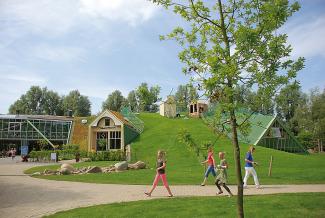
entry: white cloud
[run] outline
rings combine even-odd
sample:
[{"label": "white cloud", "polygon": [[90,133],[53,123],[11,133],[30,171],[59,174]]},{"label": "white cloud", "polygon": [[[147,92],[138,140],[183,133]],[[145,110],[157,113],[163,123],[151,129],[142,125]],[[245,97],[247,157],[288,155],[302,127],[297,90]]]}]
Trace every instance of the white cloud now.
[{"label": "white cloud", "polygon": [[11,38],[13,38],[13,34],[18,37],[26,33],[31,33],[42,34],[49,38],[54,37],[70,32],[72,32],[73,28],[86,28],[89,26],[100,27],[104,26],[107,28],[110,23],[108,22],[114,22],[121,21],[133,26],[140,24],[145,21],[149,20],[155,13],[158,9],[158,7],[152,3],[146,0],[71,0],[67,1],[47,0],[38,1],[36,0],[26,0],[22,1],[16,0],[0,0],[0,19],[5,22],[0,23],[0,27],[10,33]]},{"label": "white cloud", "polygon": [[297,57],[302,56],[308,58],[317,56],[321,56],[325,59],[325,42],[324,38],[325,34],[325,17],[324,15],[314,19],[298,19],[299,22],[295,22],[290,25],[283,30],[288,34],[288,42],[292,45],[293,49],[292,53],[293,57]]},{"label": "white cloud", "polygon": [[146,0],[108,0],[110,1],[104,0],[80,0],[80,12],[97,18],[102,18],[107,19],[111,21],[122,21],[126,22],[130,25],[134,26],[147,20],[151,18],[158,9],[158,7],[150,2]]}]

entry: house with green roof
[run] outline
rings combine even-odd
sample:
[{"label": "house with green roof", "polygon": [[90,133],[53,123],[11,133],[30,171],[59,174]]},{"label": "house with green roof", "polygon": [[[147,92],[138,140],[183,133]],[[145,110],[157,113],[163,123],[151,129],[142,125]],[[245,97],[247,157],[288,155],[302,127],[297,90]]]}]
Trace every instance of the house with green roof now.
[{"label": "house with green roof", "polygon": [[[238,137],[240,142],[279,150],[292,153],[307,153],[306,149],[299,142],[281,120],[275,115],[265,115],[257,113],[253,113],[243,110],[236,113],[238,123],[246,122],[249,124],[246,132],[239,130],[238,128]],[[213,110],[210,109],[204,116],[204,120],[209,124],[213,123],[213,116],[215,113],[215,109]],[[226,130],[231,128],[229,124],[226,124],[225,126]],[[231,132],[227,131],[228,137],[231,138]],[[222,128],[215,125],[216,128]]]}]

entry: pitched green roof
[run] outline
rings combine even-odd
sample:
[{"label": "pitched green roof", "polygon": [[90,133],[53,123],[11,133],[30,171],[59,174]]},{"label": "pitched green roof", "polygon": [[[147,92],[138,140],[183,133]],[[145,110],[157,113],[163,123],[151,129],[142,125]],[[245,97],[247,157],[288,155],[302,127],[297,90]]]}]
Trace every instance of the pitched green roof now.
[{"label": "pitched green roof", "polygon": [[[275,116],[266,115],[258,114],[257,113],[250,116],[247,122],[250,124],[250,130],[247,135],[244,134],[240,131],[238,131],[238,135],[239,141],[250,144],[252,144],[256,145],[258,142],[263,136],[267,130],[272,124],[275,118]],[[243,121],[239,116],[238,123],[244,122]]]},{"label": "pitched green roof", "polygon": [[[236,115],[237,123],[240,124],[245,121],[245,123],[249,123],[250,127],[249,131],[246,134],[238,129],[238,138],[240,142],[256,145],[258,142],[263,136],[267,129],[271,126],[273,122],[276,118],[276,116],[266,115],[261,114],[257,113],[253,113],[245,109],[242,109],[238,111],[237,110]],[[220,130],[221,130],[221,127],[219,126],[214,125],[214,118],[216,110],[218,109],[218,105],[211,105],[208,110],[204,115],[204,120],[209,124]],[[225,124],[224,127],[225,129],[230,130],[231,128],[230,124]],[[230,139],[231,137],[231,131],[227,131],[227,134]],[[249,117],[248,119],[246,118]]]}]

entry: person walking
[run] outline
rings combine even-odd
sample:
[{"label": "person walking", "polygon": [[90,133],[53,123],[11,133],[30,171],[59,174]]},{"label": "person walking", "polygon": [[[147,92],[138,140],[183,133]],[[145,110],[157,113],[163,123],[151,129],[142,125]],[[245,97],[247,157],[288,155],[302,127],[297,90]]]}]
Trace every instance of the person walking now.
[{"label": "person walking", "polygon": [[227,184],[227,172],[228,166],[227,162],[225,158],[225,153],[223,152],[219,152],[219,154],[220,164],[216,167],[218,174],[216,178],[216,179],[215,183],[220,192],[217,192],[217,195],[222,194],[223,192],[221,189],[221,185],[222,185],[224,189],[228,192],[228,195],[229,197],[233,196],[229,188],[226,184]]},{"label": "person walking", "polygon": [[16,151],[17,153],[16,148],[13,148],[12,150],[12,154],[11,158],[12,156],[12,160],[14,160],[16,155]]},{"label": "person walking", "polygon": [[244,188],[247,188],[247,181],[250,175],[252,175],[254,179],[254,181],[256,188],[260,188],[260,186],[256,171],[255,172],[254,165],[255,165],[259,164],[256,161],[255,163],[252,155],[255,150],[254,146],[250,144],[248,152],[246,153],[245,162],[245,171],[244,184]]},{"label": "person walking", "polygon": [[169,194],[169,197],[173,197],[173,195],[168,184],[166,176],[166,155],[165,151],[159,150],[157,154],[157,160],[156,171],[156,175],[151,189],[149,192],[145,192],[145,193],[149,198],[158,184],[159,180],[161,179],[163,183]]},{"label": "person walking", "polygon": [[208,149],[208,156],[206,160],[200,163],[203,164],[208,164],[208,167],[205,173],[203,183],[202,181],[201,186],[205,186],[206,184],[207,179],[210,173],[212,173],[213,176],[216,177],[215,166],[215,161],[213,155],[213,149],[214,148],[210,147]]}]

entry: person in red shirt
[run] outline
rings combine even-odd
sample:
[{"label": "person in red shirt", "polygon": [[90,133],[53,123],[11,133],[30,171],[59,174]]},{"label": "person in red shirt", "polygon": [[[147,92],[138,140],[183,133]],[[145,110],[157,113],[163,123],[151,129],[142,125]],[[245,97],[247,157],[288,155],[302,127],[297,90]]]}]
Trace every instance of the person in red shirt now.
[{"label": "person in red shirt", "polygon": [[201,186],[205,186],[206,184],[207,179],[210,173],[212,173],[213,176],[216,177],[215,166],[215,161],[213,155],[213,148],[211,147],[209,147],[208,151],[208,155],[207,160],[206,160],[200,163],[202,164],[206,164],[207,162],[208,166],[208,167],[205,173],[205,176],[203,182],[202,181]]}]

